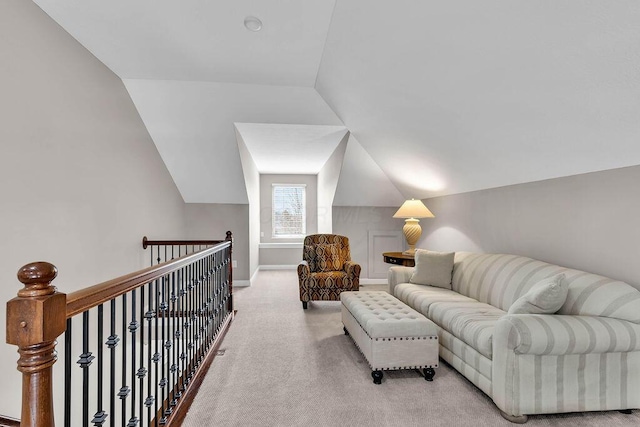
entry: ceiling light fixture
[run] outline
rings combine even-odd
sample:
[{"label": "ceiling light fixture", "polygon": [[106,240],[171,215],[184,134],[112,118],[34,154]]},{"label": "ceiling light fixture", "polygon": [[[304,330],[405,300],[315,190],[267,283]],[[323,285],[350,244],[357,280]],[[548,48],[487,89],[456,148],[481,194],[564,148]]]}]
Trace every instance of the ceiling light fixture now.
[{"label": "ceiling light fixture", "polygon": [[262,24],[261,20],[257,18],[252,16],[247,16],[244,21],[244,25],[247,29],[251,31],[256,32],[260,31],[262,28]]}]

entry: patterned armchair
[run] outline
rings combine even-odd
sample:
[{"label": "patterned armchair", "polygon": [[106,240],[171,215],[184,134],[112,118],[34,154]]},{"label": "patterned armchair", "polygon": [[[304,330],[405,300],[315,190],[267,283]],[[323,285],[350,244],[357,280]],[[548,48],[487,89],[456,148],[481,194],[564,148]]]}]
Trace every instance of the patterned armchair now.
[{"label": "patterned armchair", "polygon": [[315,234],[304,237],[303,260],[298,265],[298,269],[300,298],[303,308],[307,309],[308,302],[314,300],[325,300],[336,301],[340,300],[340,293],[344,291],[357,291],[359,287],[360,265],[351,261],[348,237],[332,234]]}]

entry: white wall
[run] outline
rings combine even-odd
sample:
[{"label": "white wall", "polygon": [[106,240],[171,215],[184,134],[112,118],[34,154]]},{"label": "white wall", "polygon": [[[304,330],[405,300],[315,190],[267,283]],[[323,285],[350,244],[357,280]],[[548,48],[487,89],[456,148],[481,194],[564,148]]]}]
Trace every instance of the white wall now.
[{"label": "white wall", "polygon": [[233,271],[234,282],[244,282],[250,280],[249,269],[249,205],[245,204],[193,204],[189,203],[184,206],[187,226],[186,239],[201,239],[220,240],[225,238],[227,229],[233,233],[233,260],[237,260],[237,266]]},{"label": "white wall", "polygon": [[248,274],[250,279],[258,269],[259,263],[260,222],[260,176],[255,163],[241,135],[236,129],[235,131],[237,146],[241,161],[244,180],[244,184],[246,191],[246,196],[249,202],[249,234],[248,238],[249,250],[249,269]]},{"label": "white wall", "polygon": [[347,133],[343,138],[324,166],[318,174],[317,183],[318,181],[318,206],[317,204],[318,230],[319,233],[332,233],[333,222],[332,219],[332,207],[343,164],[347,143],[349,139],[350,133]]},{"label": "white wall", "polygon": [[[29,262],[41,260],[52,262],[60,271],[55,283],[60,291],[69,292],[113,278],[147,266],[147,255],[141,250],[142,235],[166,238],[184,237],[184,204],[121,80],[94,57],[30,1],[4,0],[0,3],[0,83],[0,139],[2,146],[0,161],[0,280],[1,318],[5,318],[5,302],[14,296],[20,287],[15,275],[20,267]],[[15,368],[17,359],[16,347],[5,344],[5,328],[0,328],[0,362],[5,367],[0,395],[0,414],[19,418],[21,377]]]},{"label": "white wall", "polygon": [[640,289],[640,227],[638,223],[640,216],[640,194],[637,189],[640,178],[640,166],[623,168],[443,197],[427,199],[425,203],[434,214],[435,218],[422,220],[423,235],[417,246],[434,250],[477,251],[492,253],[513,253],[622,280]]},{"label": "white wall", "polygon": [[[397,211],[397,207],[333,206],[333,233],[347,236],[349,240],[352,260],[361,265],[361,279],[368,279],[369,261],[369,231],[401,231],[405,220],[392,218],[394,213]],[[382,251],[378,254],[371,254],[374,258],[382,259]],[[392,251],[396,248],[390,248],[384,251]]]}]

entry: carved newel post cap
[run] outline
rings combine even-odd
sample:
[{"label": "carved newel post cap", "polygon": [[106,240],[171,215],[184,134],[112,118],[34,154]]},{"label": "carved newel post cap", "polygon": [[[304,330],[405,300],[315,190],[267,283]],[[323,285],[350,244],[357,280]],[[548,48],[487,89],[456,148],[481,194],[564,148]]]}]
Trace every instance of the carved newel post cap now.
[{"label": "carved newel post cap", "polygon": [[18,292],[18,297],[36,297],[50,295],[55,293],[56,289],[51,283],[56,277],[58,272],[56,267],[52,264],[45,262],[35,262],[23,266],[17,273],[18,280],[26,286]]}]

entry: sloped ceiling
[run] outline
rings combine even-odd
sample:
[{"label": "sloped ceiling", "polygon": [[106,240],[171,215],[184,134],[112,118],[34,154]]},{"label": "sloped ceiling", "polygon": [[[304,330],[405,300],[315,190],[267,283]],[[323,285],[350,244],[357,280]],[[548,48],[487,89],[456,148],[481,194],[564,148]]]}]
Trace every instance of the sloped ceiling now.
[{"label": "sloped ceiling", "polygon": [[250,153],[260,174],[310,174],[317,175],[339,144],[347,132],[345,126],[290,125],[276,124],[236,123],[235,127],[242,137],[244,143]]},{"label": "sloped ceiling", "polygon": [[337,1],[315,87],[361,144],[406,197],[423,197],[469,191],[640,164],[640,1],[515,1],[511,0],[465,1]]},{"label": "sloped ceiling", "polygon": [[[228,1],[196,0],[33,0],[47,13],[122,79],[145,79],[224,82],[312,87],[315,81],[335,0],[240,0]],[[250,32],[242,25],[247,15],[255,15],[264,21],[261,32]]]},{"label": "sloped ceiling", "polygon": [[[559,1],[467,0],[450,1],[378,0],[249,0],[230,2],[199,0],[93,1],[79,0],[35,0],[38,5],[123,79],[166,163],[186,201],[244,203],[247,198],[236,193],[244,187],[232,124],[236,122],[346,126],[357,145],[346,153],[363,150],[362,162],[344,160],[343,174],[362,180],[350,186],[341,179],[335,199],[345,200],[363,196],[364,177],[374,175],[402,193],[402,198],[442,195],[640,164],[640,21],[640,3],[634,0]],[[241,25],[248,14],[263,19],[264,30],[253,34]],[[216,186],[222,176],[229,187]]]},{"label": "sloped ceiling", "polygon": [[313,88],[197,82],[142,80],[123,80],[163,159],[186,202],[191,203],[248,203],[241,163],[236,140],[234,122],[256,123],[283,123],[303,125],[310,124],[340,126],[341,122]]}]

